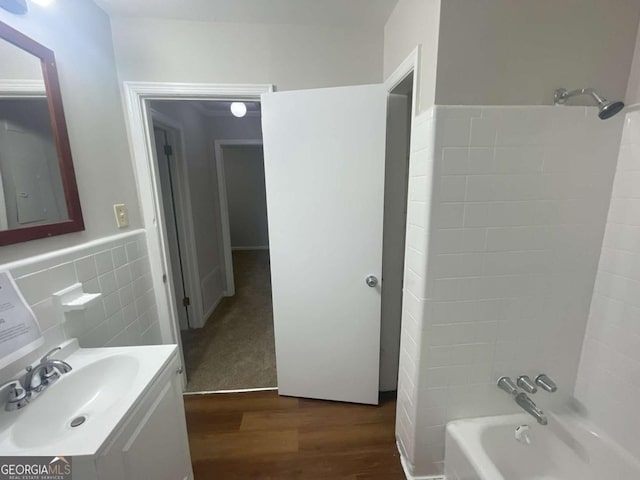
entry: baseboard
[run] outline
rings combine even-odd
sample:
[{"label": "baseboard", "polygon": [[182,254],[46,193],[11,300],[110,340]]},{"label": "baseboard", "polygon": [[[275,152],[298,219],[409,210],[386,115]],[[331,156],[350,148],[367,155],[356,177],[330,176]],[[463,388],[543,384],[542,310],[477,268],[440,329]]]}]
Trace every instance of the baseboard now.
[{"label": "baseboard", "polygon": [[417,476],[413,475],[412,470],[412,466],[403,453],[403,450],[398,442],[395,442],[399,453],[402,467],[407,480],[446,480],[444,476],[439,475],[433,476]]},{"label": "baseboard", "polygon": [[262,387],[260,388],[234,389],[228,390],[215,390],[207,391],[187,392],[183,392],[183,395],[203,395],[216,394],[239,393],[247,393],[267,391],[277,391],[279,387]]},{"label": "baseboard", "polygon": [[234,251],[242,251],[263,250],[269,250],[269,246],[268,245],[266,246],[246,246],[232,247],[231,250]]}]

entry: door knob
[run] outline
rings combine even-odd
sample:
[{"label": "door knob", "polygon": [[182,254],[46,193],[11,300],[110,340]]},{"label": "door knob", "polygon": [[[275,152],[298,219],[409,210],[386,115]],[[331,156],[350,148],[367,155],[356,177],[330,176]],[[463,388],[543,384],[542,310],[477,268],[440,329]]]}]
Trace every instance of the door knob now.
[{"label": "door knob", "polygon": [[366,277],[365,281],[366,283],[369,287],[374,288],[378,285],[378,281],[377,277],[373,275],[370,275]]}]

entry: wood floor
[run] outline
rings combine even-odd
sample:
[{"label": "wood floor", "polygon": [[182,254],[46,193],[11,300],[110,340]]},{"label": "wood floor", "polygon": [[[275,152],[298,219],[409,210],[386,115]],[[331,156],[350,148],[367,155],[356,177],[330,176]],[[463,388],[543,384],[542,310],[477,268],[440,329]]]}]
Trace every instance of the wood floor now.
[{"label": "wood floor", "polygon": [[194,395],[184,396],[192,461],[196,480],[234,480],[238,479],[279,480],[405,480],[395,443],[395,399],[388,397],[377,407],[283,397],[278,396],[276,391],[230,394]]}]

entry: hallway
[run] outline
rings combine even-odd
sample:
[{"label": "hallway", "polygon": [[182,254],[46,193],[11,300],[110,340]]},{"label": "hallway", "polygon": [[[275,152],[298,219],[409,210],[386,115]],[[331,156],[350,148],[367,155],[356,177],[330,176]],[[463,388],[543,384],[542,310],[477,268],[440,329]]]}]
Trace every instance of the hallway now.
[{"label": "hallway", "polygon": [[233,251],[233,258],[236,292],[234,296],[223,298],[204,328],[182,332],[188,379],[187,392],[273,387],[277,385],[275,357],[274,336],[269,263],[269,251]]}]

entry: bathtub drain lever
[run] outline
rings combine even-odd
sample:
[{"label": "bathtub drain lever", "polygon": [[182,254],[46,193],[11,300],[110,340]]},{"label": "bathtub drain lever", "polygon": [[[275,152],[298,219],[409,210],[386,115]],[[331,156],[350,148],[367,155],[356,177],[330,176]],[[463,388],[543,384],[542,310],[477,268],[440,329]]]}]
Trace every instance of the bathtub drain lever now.
[{"label": "bathtub drain lever", "polygon": [[529,433],[530,428],[527,424],[516,427],[515,432],[515,439],[519,442],[526,445],[531,445],[531,439]]}]

